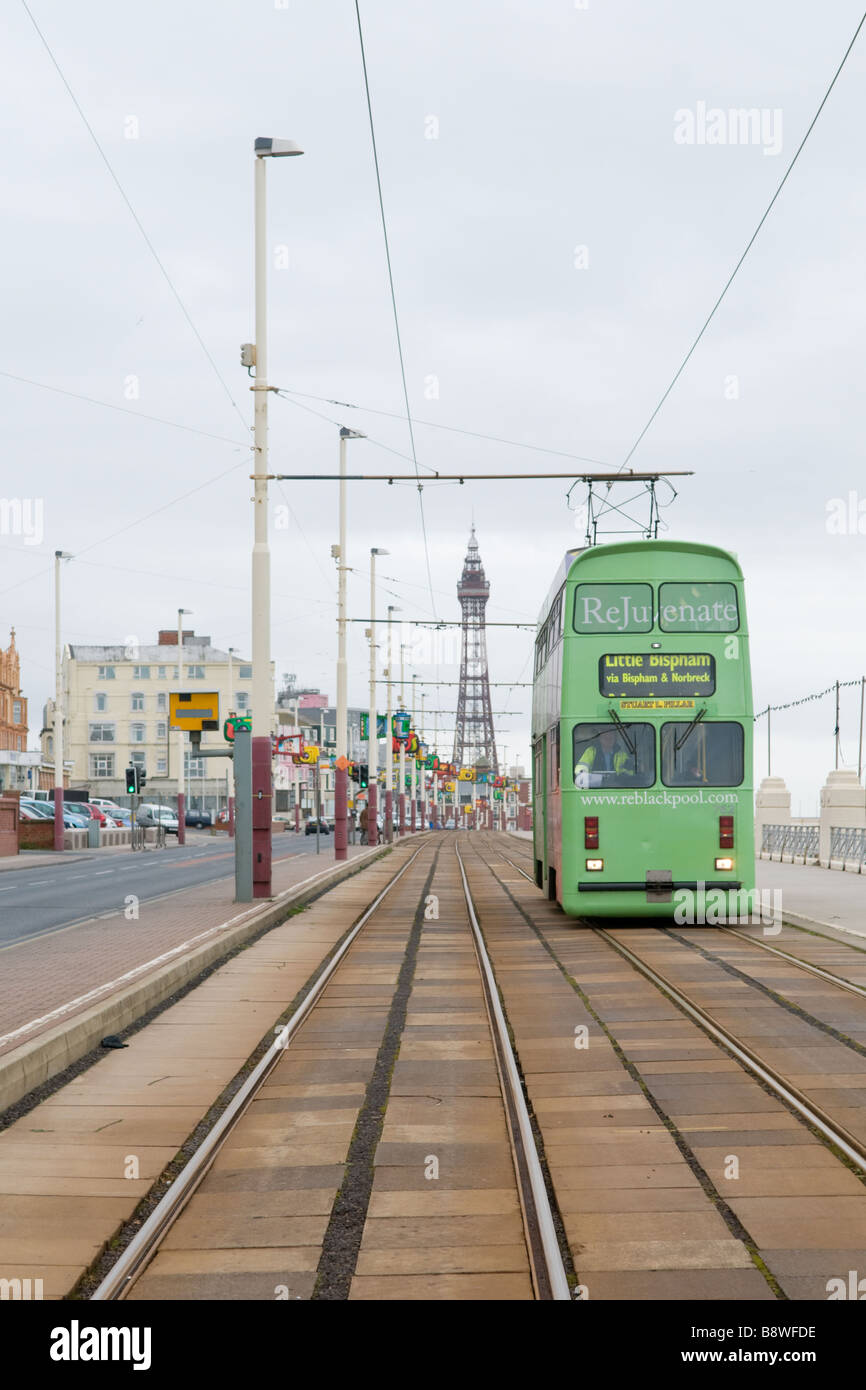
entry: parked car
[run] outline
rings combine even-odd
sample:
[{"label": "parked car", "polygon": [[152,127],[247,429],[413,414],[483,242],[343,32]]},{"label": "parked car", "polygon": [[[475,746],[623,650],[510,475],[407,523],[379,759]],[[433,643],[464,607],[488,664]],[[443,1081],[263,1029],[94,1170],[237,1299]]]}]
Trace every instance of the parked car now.
[{"label": "parked car", "polygon": [[[316,834],[316,823],[315,819],[311,819],[306,822],[305,835]],[[319,830],[321,834],[329,834],[330,832],[328,823],[323,820],[319,820]]]},{"label": "parked car", "polygon": [[151,826],[162,824],[167,834],[178,835],[178,822],[177,813],[171,808],[152,803],[143,803],[138,807],[137,820],[138,825]]},{"label": "parked car", "polygon": [[115,828],[115,822],[110,812],[106,809],[96,803],[85,803],[92,816],[99,822],[101,829],[110,829]]},{"label": "parked car", "polygon": [[185,825],[200,828],[214,824],[212,812],[198,808],[188,808],[185,812]]},{"label": "parked car", "polygon": [[129,828],[132,820],[132,814],[130,808],[118,807],[113,807],[111,813],[112,818],[118,826],[125,828]]},{"label": "parked car", "polygon": [[[31,814],[25,819],[40,819],[54,821],[54,802],[33,800],[22,798],[20,804],[23,814],[24,806]],[[77,829],[86,828],[90,818],[74,812],[69,808],[69,803],[64,802],[63,812],[64,816],[64,827],[70,829]]]}]

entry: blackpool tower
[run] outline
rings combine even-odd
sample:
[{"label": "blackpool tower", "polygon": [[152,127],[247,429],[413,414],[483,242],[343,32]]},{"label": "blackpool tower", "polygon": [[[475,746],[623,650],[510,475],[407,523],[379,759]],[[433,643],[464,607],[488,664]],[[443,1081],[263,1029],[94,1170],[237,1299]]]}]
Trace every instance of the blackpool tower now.
[{"label": "blackpool tower", "polygon": [[485,628],[485,610],[490,588],[483,569],[473,523],[461,578],[457,587],[462,613],[462,648],[453,760],[458,766],[477,766],[480,760],[485,760],[494,774],[498,776],[498,767],[490,697]]}]

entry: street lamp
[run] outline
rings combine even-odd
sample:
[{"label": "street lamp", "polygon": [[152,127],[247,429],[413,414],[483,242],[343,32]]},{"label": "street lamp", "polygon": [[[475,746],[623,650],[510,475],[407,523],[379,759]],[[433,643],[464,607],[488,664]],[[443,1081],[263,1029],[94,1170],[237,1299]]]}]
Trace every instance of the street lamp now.
[{"label": "street lamp", "polygon": [[335,791],[335,860],[347,859],[347,826],[348,774],[347,770],[348,744],[346,629],[346,440],[366,437],[363,433],[341,426],[340,433],[339,537],[336,553],[338,569],[338,649],[337,672]]},{"label": "street lamp", "polygon": [[[177,841],[178,845],[185,845],[185,736],[183,730],[178,730],[177,739],[178,761],[178,780],[177,813],[178,824]],[[183,627],[183,617],[192,613],[192,609],[178,608],[177,613],[178,689],[182,689]]]},{"label": "street lamp", "polygon": [[[265,158],[301,155],[304,151],[293,141],[261,136],[254,141],[255,307],[255,346],[249,355],[255,368],[254,395],[254,543],[252,557],[252,721],[251,736],[253,825],[252,836],[254,898],[271,896],[272,751],[271,747],[272,699],[270,638],[270,557],[268,537],[267,342],[266,291],[267,240]],[[242,348],[242,362],[248,360]]]},{"label": "street lamp", "polygon": [[375,607],[376,599],[375,578],[376,556],[387,556],[390,552],[381,548],[371,548],[370,579],[371,583],[370,626],[369,632],[370,644],[370,701],[368,731],[368,800],[367,804],[368,826],[368,844],[374,846],[378,844],[377,802],[378,751],[376,697],[376,672]]},{"label": "street lamp", "polygon": [[57,550],[55,554],[55,668],[54,747],[55,787],[54,812],[54,851],[64,851],[64,829],[63,796],[64,792],[63,771],[64,751],[63,747],[64,713],[62,659],[60,577],[61,561],[73,558],[70,554]]}]

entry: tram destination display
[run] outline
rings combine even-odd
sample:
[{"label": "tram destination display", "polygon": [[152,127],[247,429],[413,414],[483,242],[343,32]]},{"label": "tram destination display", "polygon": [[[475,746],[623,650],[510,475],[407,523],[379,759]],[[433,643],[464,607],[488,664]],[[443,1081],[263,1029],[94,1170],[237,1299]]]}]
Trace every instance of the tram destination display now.
[{"label": "tram destination display", "polygon": [[708,653],[678,653],[651,652],[606,654],[599,659],[599,691],[605,697],[642,696],[711,696],[715,690],[715,658]]}]

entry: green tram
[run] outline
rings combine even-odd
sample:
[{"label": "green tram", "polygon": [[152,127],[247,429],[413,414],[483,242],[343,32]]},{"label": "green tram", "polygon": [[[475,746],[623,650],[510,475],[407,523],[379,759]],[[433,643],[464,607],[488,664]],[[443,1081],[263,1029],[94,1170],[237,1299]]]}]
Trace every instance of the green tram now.
[{"label": "green tram", "polygon": [[720,548],[687,542],[640,539],[567,552],[540,615],[536,642],[532,719],[535,882],[571,916],[666,917],[695,923],[729,918],[754,890],[752,759],[753,712],[743,576],[735,557]]}]

